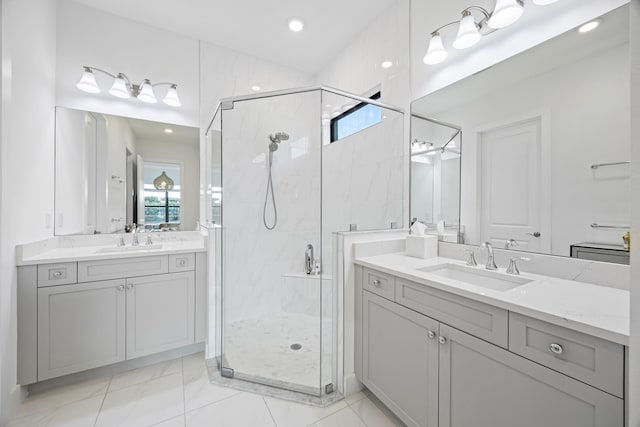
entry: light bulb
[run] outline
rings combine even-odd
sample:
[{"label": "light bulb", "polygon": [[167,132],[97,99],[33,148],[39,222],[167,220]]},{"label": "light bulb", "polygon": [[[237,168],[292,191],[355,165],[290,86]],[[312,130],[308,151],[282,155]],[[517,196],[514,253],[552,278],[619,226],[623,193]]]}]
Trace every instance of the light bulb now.
[{"label": "light bulb", "polygon": [[291,18],[288,23],[288,25],[291,31],[296,32],[301,32],[304,27],[304,22],[299,18]]},{"label": "light bulb", "polygon": [[84,67],[84,70],[80,80],[77,84],[77,88],[83,91],[90,93],[100,93],[101,91],[96,82],[95,76],[89,67]]},{"label": "light bulb", "polygon": [[381,67],[386,69],[389,68],[393,66],[393,62],[388,60],[383,62],[382,61]]},{"label": "light bulb", "polygon": [[443,62],[447,58],[448,54],[443,45],[441,35],[437,32],[432,34],[427,53],[423,59],[423,62],[428,65],[434,65]]},{"label": "light bulb", "polygon": [[126,99],[131,97],[128,86],[123,74],[120,73],[114,80],[113,84],[109,92],[111,94],[117,97]]},{"label": "light bulb", "polygon": [[467,11],[465,11],[459,25],[457,37],[453,43],[453,47],[457,49],[465,49],[471,47],[477,43],[482,37],[478,30],[478,28],[472,15]]},{"label": "light bulb", "polygon": [[536,5],[540,5],[542,6],[551,4],[556,2],[559,0],[533,0],[533,3]]},{"label": "light bulb", "polygon": [[507,27],[517,21],[523,15],[523,4],[521,0],[497,0],[495,8],[488,21],[488,24],[491,28],[496,29]]},{"label": "light bulb", "polygon": [[163,102],[168,105],[176,107],[182,106],[178,96],[177,89],[177,85],[173,84],[172,84],[169,89],[166,95],[163,99]]},{"label": "light bulb", "polygon": [[157,99],[156,98],[149,80],[145,79],[140,87],[137,97],[140,101],[147,103],[156,103]]}]

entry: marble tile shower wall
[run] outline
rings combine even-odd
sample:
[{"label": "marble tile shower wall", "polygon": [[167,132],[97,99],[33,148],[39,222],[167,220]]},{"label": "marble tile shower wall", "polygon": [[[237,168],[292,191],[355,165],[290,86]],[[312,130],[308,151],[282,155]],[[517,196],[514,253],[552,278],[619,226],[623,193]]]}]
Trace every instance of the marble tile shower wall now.
[{"label": "marble tile shower wall", "polygon": [[[223,111],[223,187],[226,195],[223,211],[225,252],[223,257],[225,288],[225,322],[256,318],[266,314],[281,311],[281,286],[285,274],[304,272],[304,254],[307,243],[320,247],[320,91],[311,92],[235,103],[234,109]],[[281,143],[274,155],[272,170],[273,184],[278,213],[278,224],[274,230],[267,230],[263,223],[263,210],[268,174],[268,135],[283,131],[290,135],[290,139]],[[267,205],[268,218],[273,218],[270,199]]]},{"label": "marble tile shower wall", "polygon": [[[237,102],[233,110],[223,111],[223,185],[226,196],[224,206],[225,257],[224,261],[226,322],[254,318],[281,311],[290,311],[313,315],[320,314],[320,280],[303,275],[305,247],[311,243],[322,265],[322,315],[329,318],[332,313],[332,287],[333,269],[335,232],[349,230],[349,224],[356,223],[360,229],[388,229],[392,222],[403,224],[403,114],[384,109],[381,123],[333,143],[329,143],[328,120],[320,127],[320,107],[330,105],[344,109],[344,103],[354,105],[358,101],[322,92],[316,91],[265,99]],[[268,135],[279,131],[290,133],[290,140],[281,143],[274,155],[272,174],[278,213],[278,225],[271,232],[264,227],[262,219],[268,173]],[[267,204],[268,218],[272,218],[270,198]]]}]

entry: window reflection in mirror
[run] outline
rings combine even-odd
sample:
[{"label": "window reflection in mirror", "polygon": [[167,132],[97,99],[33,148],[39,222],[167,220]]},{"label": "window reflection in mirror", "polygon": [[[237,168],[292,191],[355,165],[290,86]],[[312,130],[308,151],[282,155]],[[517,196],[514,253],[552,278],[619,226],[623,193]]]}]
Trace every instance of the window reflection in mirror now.
[{"label": "window reflection in mirror", "polygon": [[[181,169],[179,164],[154,162],[145,162],[144,167],[144,221],[145,229],[177,229],[180,223],[181,187],[180,183]],[[168,178],[172,184],[167,186],[164,177]],[[158,180],[161,184],[157,185]]]}]

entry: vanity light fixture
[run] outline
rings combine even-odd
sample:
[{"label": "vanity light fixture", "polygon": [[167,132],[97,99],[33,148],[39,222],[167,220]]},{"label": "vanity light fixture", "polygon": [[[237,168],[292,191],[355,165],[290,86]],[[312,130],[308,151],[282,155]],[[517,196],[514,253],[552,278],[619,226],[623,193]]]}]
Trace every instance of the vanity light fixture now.
[{"label": "vanity light fixture", "polygon": [[[441,63],[448,57],[448,53],[443,43],[441,31],[449,26],[458,25],[458,32],[452,46],[457,49],[467,49],[478,43],[483,36],[510,25],[517,21],[524,14],[524,0],[497,0],[492,13],[479,6],[469,6],[461,12],[462,16],[459,21],[454,21],[439,27],[432,32],[427,51],[423,61],[426,65],[433,65]],[[535,5],[546,5],[554,3],[559,0],[532,0]],[[473,15],[473,11],[481,12],[482,16],[478,22]]]},{"label": "vanity light fixture", "polygon": [[158,190],[171,191],[174,187],[174,182],[171,178],[167,176],[165,171],[163,171],[161,175],[154,179],[153,183],[155,188]]},{"label": "vanity light fixture", "polygon": [[488,21],[489,26],[494,29],[498,29],[506,27],[514,23],[522,16],[524,5],[522,0],[497,0],[495,8]]},{"label": "vanity light fixture", "polygon": [[81,78],[76,87],[81,90],[90,93],[100,93],[101,90],[96,81],[94,70],[112,77],[114,82],[108,92],[112,95],[124,99],[135,97],[143,102],[150,103],[157,103],[157,99],[154,90],[155,86],[170,86],[162,101],[166,104],[175,107],[182,106],[177,91],[177,84],[166,82],[152,84],[149,79],[145,79],[138,85],[132,84],[129,78],[123,73],[119,73],[116,75],[95,67],[83,66],[84,69]]}]

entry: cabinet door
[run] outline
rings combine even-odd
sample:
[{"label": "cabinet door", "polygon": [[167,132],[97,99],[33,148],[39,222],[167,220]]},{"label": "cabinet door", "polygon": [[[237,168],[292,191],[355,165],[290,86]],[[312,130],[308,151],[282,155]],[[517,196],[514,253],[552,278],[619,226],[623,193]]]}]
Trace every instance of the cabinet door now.
[{"label": "cabinet door", "polygon": [[113,280],[94,283],[55,286],[38,289],[38,381],[43,380],[125,360],[125,280]]},{"label": "cabinet door", "polygon": [[144,356],[194,343],[195,315],[194,301],[195,297],[195,273],[192,271],[180,273],[165,274],[127,279],[127,359]]},{"label": "cabinet door", "polygon": [[623,400],[618,398],[459,331],[445,325],[441,325],[439,334],[447,340],[440,348],[440,427],[459,427],[480,426],[503,427],[582,427],[586,426],[603,427],[623,427]]},{"label": "cabinet door", "polygon": [[367,291],[363,291],[363,334],[362,341],[363,365],[362,380],[365,385],[403,421],[409,426],[433,427],[437,426],[438,414],[438,345],[437,340],[438,322],[407,309]]}]

